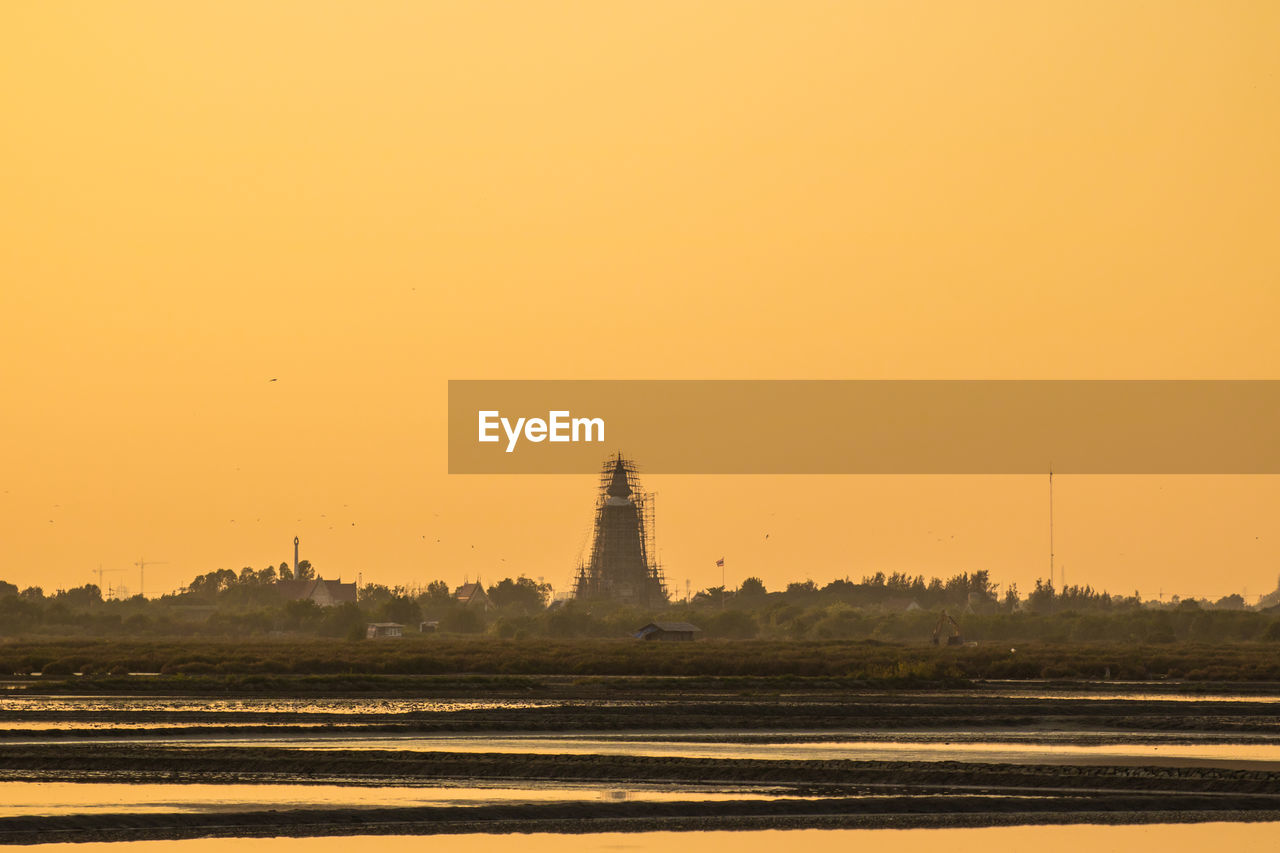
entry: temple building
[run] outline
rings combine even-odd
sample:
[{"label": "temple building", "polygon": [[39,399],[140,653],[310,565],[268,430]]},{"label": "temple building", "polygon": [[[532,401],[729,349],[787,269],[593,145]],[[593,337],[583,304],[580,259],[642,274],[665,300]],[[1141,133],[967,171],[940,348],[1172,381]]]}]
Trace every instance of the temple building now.
[{"label": "temple building", "polygon": [[668,600],[661,569],[656,560],[653,536],[653,496],[640,491],[634,464],[619,454],[605,463],[601,474],[590,560],[578,568],[574,596],[579,601],[606,600],[643,607],[664,606]]}]

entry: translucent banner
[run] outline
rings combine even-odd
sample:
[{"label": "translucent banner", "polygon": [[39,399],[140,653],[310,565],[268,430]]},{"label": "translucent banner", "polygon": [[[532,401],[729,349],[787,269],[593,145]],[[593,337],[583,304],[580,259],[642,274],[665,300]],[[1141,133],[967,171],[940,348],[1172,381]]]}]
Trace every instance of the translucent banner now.
[{"label": "translucent banner", "polygon": [[1280,380],[1190,381],[954,381],[696,380],[612,381],[544,380],[526,381],[454,380],[449,383],[449,471],[460,474],[597,472],[603,457],[622,451],[649,473],[696,474],[1027,474],[1053,471],[1072,474],[1280,474]]}]

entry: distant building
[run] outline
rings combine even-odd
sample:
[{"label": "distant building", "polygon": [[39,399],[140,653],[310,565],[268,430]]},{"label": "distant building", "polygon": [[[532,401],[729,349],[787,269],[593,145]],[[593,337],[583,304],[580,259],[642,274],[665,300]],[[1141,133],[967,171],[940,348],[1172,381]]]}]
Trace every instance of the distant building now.
[{"label": "distant building", "polygon": [[323,607],[328,607],[346,603],[357,603],[357,585],[353,583],[343,583],[339,580],[328,580],[316,578],[307,580],[287,580],[277,581],[276,589],[284,600],[310,600]]},{"label": "distant building", "polygon": [[482,585],[478,583],[465,583],[456,589],[453,597],[460,604],[470,607],[480,607],[486,610],[492,605]]},{"label": "distant building", "polygon": [[635,632],[633,636],[637,639],[647,641],[694,641],[696,633],[700,633],[701,629],[689,623],[681,622],[676,623],[662,622],[652,622]]},{"label": "distant building", "polygon": [[437,633],[439,629],[439,621],[437,620],[420,621],[419,628],[420,633]]},{"label": "distant building", "polygon": [[398,623],[368,623],[366,631],[366,637],[370,639],[379,638],[385,638],[402,637],[404,625]]}]

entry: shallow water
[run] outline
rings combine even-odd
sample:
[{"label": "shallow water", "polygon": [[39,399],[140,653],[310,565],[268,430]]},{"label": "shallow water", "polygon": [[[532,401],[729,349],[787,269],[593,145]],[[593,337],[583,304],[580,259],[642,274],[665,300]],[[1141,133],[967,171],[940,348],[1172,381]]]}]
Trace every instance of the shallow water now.
[{"label": "shallow water", "polygon": [[372,734],[355,738],[341,736],[173,738],[164,742],[209,746],[248,745],[305,749],[398,750],[433,752],[537,754],[587,754],[736,759],[791,760],[961,761],[987,763],[1100,763],[1117,759],[1140,761],[1203,761],[1242,766],[1280,763],[1280,741],[1265,744],[1205,743],[1180,744],[1136,742],[1093,744],[980,741],[976,742],[932,741],[880,741],[851,738],[797,743],[746,743],[624,735],[612,736],[481,735],[437,736]]},{"label": "shallow water", "polygon": [[222,853],[233,849],[238,853],[348,853],[375,849],[379,853],[478,853],[585,853],[589,851],[719,853],[729,848],[738,853],[775,853],[779,850],[801,849],[808,853],[844,853],[867,849],[880,853],[980,853],[1033,850],[1037,853],[1078,853],[1083,848],[1095,853],[1138,853],[1149,850],[1164,853],[1190,853],[1209,849],[1264,850],[1272,848],[1280,834],[1280,823],[1203,823],[1128,826],[1090,825],[997,827],[971,829],[777,830],[751,831],[608,833],[572,835],[535,834],[431,836],[369,836],[302,838],[205,839],[182,841],[152,841],[42,845],[41,850],[63,853]]},{"label": "shallow water", "polygon": [[0,717],[0,731],[65,732],[73,733],[77,731],[120,731],[166,729],[202,729],[217,730],[256,727],[268,725],[274,728],[311,727],[322,725],[328,728],[359,728],[367,724],[357,720],[348,722],[332,721],[298,720],[294,719],[263,721],[152,721],[134,722],[110,720],[103,721],[83,720],[62,721],[42,719],[28,720],[6,720]]},{"label": "shallow water", "polygon": [[553,708],[569,704],[605,705],[605,702],[568,702],[557,700],[428,700],[424,699],[260,698],[223,699],[196,697],[113,697],[61,695],[57,696],[0,696],[0,711],[153,712],[188,712],[364,715],[386,714],[435,713],[474,710]]},{"label": "shallow water", "polygon": [[1106,700],[1179,703],[1230,702],[1235,703],[1280,704],[1280,697],[1272,695],[1248,694],[1185,694],[1154,692],[1146,692],[1138,688],[1130,691],[1115,692],[1076,690],[1045,691],[1012,689],[992,692],[967,694],[963,693],[950,695],[970,695],[974,698],[992,697],[1014,699],[1035,699]]},{"label": "shallow water", "polygon": [[[230,699],[196,696],[0,695],[0,711],[80,711],[155,713],[196,712],[277,714],[376,715],[430,714],[477,710],[510,710],[567,707],[663,707],[682,700],[660,699],[511,699],[455,700],[408,698],[249,697]],[[856,701],[860,698],[880,701],[887,698],[907,704],[920,700],[990,699],[1128,701],[1194,705],[1212,702],[1243,703],[1280,706],[1280,694],[1201,694],[1158,691],[1134,682],[1131,689],[1045,689],[1034,686],[1001,685],[988,690],[959,690],[944,692],[850,692],[844,701]],[[802,693],[806,705],[820,706],[838,703]],[[783,704],[788,703],[786,691],[776,697]],[[738,696],[724,701],[738,701]]]},{"label": "shallow water", "polygon": [[[851,760],[1041,764],[1196,764],[1257,769],[1280,768],[1280,738],[1267,738],[1264,742],[1238,743],[1216,736],[1179,735],[1178,739],[1198,742],[1170,742],[1169,734],[1131,733],[1064,734],[1058,733],[895,733],[897,739],[868,738],[864,732],[816,739],[814,733],[794,733],[799,742],[763,742],[758,733],[718,733],[717,737],[693,735],[678,736],[656,733],[615,735],[439,735],[363,733],[358,736],[343,735],[183,735],[121,739],[94,737],[92,743],[157,744],[203,747],[261,747],[309,750],[395,750],[421,752],[602,755],[770,760]],[[34,735],[8,737],[9,743],[58,744],[77,742],[73,735],[49,740]],[[1079,742],[1091,738],[1106,742]]]},{"label": "shallow water", "polygon": [[499,786],[430,784],[422,786],[167,784],[0,782],[0,816],[49,816],[79,814],[126,814],[220,812],[291,809],[368,807],[375,808],[488,805],[556,802],[695,801],[766,800],[795,795],[784,789],[735,786],[644,785],[621,788],[599,784],[567,785],[563,783]]}]

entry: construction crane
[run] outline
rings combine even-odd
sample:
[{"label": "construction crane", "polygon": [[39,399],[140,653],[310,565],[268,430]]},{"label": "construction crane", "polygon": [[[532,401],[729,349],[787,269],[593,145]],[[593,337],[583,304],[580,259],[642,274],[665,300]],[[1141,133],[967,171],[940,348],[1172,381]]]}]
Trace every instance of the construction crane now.
[{"label": "construction crane", "polygon": [[144,582],[145,576],[145,565],[163,565],[168,561],[148,561],[141,558],[135,565],[140,569],[139,595],[145,596],[145,586]]},{"label": "construction crane", "polygon": [[963,645],[963,639],[959,624],[944,609],[933,631],[931,640],[933,645],[940,645],[940,640],[944,633],[948,632],[946,639],[946,645],[951,646]]},{"label": "construction crane", "polygon": [[111,572],[122,572],[126,570],[117,568],[111,569],[104,569],[101,564],[96,571],[98,578],[98,587],[100,592],[105,596],[106,591],[104,585],[104,574]]}]

